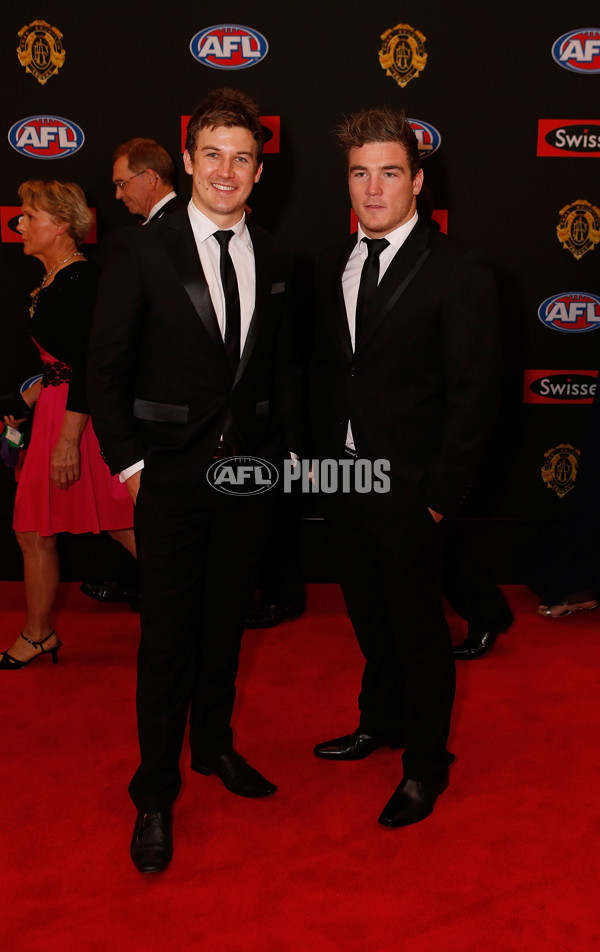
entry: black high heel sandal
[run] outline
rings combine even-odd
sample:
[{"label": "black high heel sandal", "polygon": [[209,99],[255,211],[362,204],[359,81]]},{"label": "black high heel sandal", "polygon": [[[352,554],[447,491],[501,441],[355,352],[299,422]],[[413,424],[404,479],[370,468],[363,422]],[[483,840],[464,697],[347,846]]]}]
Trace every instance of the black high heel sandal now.
[{"label": "black high heel sandal", "polygon": [[34,655],[28,661],[22,661],[14,658],[7,653],[9,652],[4,652],[0,660],[0,670],[21,669],[43,654],[50,654],[52,657],[52,664],[58,663],[58,650],[61,646],[60,640],[51,649],[46,649],[42,646],[56,633],[53,630],[47,637],[40,642],[36,642],[26,636],[22,632],[20,635],[27,643],[40,650],[41,654]]}]

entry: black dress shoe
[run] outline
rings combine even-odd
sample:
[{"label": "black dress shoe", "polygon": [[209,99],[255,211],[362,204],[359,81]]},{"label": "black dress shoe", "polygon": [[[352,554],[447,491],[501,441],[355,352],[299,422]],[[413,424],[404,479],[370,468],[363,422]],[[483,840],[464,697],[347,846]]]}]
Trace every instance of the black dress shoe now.
[{"label": "black dress shoe", "polygon": [[272,794],[277,790],[276,786],[268,781],[256,770],[249,765],[242,756],[232,750],[224,754],[205,757],[201,760],[192,760],[191,765],[193,770],[205,775],[215,774],[231,792],[244,797],[255,798],[265,797]]},{"label": "black dress shoe", "polygon": [[144,813],[140,811],[137,816],[130,848],[130,855],[136,867],[140,872],[145,873],[162,871],[166,869],[172,857],[173,847],[172,841],[170,812],[166,810],[152,813]]},{"label": "black dress shoe", "polygon": [[379,818],[379,823],[385,826],[393,828],[405,826],[419,822],[431,814],[438,796],[447,788],[449,781],[449,773],[446,769],[436,780],[430,780],[416,781],[405,777],[386,805]]},{"label": "black dress shoe", "polygon": [[453,649],[455,659],[469,660],[483,657],[491,650],[499,634],[506,631],[514,621],[514,615],[507,606],[506,611],[501,620],[488,626],[485,631],[469,629],[468,638]]},{"label": "black dress shoe", "polygon": [[286,620],[292,620],[301,616],[305,610],[305,600],[303,599],[272,602],[261,600],[249,608],[244,619],[244,628],[249,629],[255,629],[273,627]]},{"label": "black dress shoe", "polygon": [[140,597],[139,592],[116,581],[109,581],[96,583],[88,582],[84,582],[80,585],[80,589],[83,593],[92,598],[99,601],[109,603],[124,603],[128,604],[135,610],[139,610],[139,605]]},{"label": "black dress shoe", "polygon": [[398,749],[403,746],[402,739],[398,736],[378,734],[374,735],[365,732],[359,728],[353,733],[314,746],[314,752],[316,756],[330,760],[349,761],[364,759],[380,747],[387,746],[393,749]]}]

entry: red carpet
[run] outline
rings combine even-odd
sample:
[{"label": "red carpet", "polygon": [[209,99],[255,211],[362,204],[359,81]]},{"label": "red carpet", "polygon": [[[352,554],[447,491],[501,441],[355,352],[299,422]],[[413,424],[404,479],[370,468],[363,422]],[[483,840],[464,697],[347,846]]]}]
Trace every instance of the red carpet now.
[{"label": "red carpet", "polygon": [[[405,830],[388,831],[376,824],[377,816],[401,777],[400,753],[385,749],[356,764],[331,764],[313,757],[312,744],[354,728],[361,660],[336,586],[310,586],[308,610],[302,620],[245,636],[235,726],[237,748],[280,787],[272,800],[253,802],[233,796],[215,779],[191,773],[184,752],[184,787],[174,812],[175,855],[167,873],[143,877],[132,866],[127,850],[135,815],[126,790],[137,757],[134,718],[134,677],[138,619],[131,611],[98,605],[80,594],[76,585],[64,585],[57,627],[63,642],[58,666],[43,658],[24,671],[0,674],[2,703],[2,948],[19,952],[72,952],[138,950],[229,952],[439,952],[511,952],[587,952],[598,947],[599,729],[600,610],[553,622],[535,616],[536,598],[522,588],[505,589],[517,620],[487,659],[460,663],[451,749],[457,756],[449,786],[429,820]],[[2,647],[10,645],[24,618],[22,585],[2,582]],[[454,640],[462,639],[463,623],[452,619]]]}]

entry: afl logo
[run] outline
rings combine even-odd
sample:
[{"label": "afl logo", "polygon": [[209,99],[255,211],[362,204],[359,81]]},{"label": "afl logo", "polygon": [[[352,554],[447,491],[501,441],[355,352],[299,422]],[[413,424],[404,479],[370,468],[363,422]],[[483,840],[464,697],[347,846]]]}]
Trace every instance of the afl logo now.
[{"label": "afl logo", "polygon": [[592,74],[600,72],[600,28],[582,28],[562,35],[556,40],[552,48],[552,55],[555,61],[562,67],[571,71],[582,73]]},{"label": "afl logo", "polygon": [[206,475],[207,482],[216,490],[229,495],[246,496],[253,496],[267,492],[275,486],[279,479],[279,474],[274,465],[264,459],[253,457],[234,456],[216,460],[208,469]]},{"label": "afl logo", "polygon": [[8,134],[9,142],[14,149],[23,155],[38,159],[58,159],[72,154],[80,149],[84,143],[85,136],[82,130],[74,123],[64,118],[52,116],[34,116],[19,121],[12,126]]},{"label": "afl logo", "polygon": [[441,146],[441,135],[433,126],[420,120],[408,118],[406,120],[415,133],[418,142],[419,156],[423,158],[433,154]]},{"label": "afl logo", "polygon": [[226,24],[212,26],[196,34],[190,42],[190,51],[197,60],[205,65],[216,69],[237,70],[252,66],[264,59],[268,51],[268,44],[264,36],[257,31],[244,26]]},{"label": "afl logo", "polygon": [[590,293],[582,292],[565,292],[546,299],[538,309],[538,316],[544,325],[558,331],[572,333],[581,333],[598,329],[600,325],[600,297]]}]

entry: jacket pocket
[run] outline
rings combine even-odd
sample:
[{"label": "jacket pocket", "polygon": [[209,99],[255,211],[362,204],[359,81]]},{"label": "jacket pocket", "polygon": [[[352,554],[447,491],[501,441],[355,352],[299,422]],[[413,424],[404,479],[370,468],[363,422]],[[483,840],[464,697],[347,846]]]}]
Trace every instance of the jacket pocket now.
[{"label": "jacket pocket", "polygon": [[177,423],[182,424],[187,423],[189,419],[189,406],[174,405],[144,400],[139,398],[134,399],[133,414],[135,418],[148,421],[157,422]]}]

